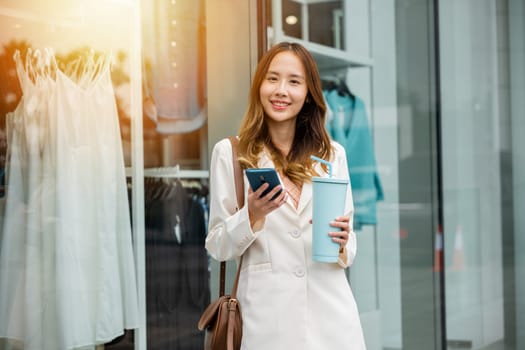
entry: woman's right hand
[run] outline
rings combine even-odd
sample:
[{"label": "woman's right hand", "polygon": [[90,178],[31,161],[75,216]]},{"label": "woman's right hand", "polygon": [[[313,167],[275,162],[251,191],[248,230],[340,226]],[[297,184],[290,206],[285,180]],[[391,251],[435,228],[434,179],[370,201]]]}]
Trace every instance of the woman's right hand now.
[{"label": "woman's right hand", "polygon": [[[248,210],[251,227],[254,227],[255,223],[265,218],[270,213],[284,204],[289,196],[286,191],[280,184],[274,188],[268,193],[262,197],[263,192],[268,188],[269,184],[265,183],[254,192],[250,187],[248,191]],[[281,189],[282,191],[278,196],[277,194]],[[272,201],[272,199],[276,194],[277,196]]]}]

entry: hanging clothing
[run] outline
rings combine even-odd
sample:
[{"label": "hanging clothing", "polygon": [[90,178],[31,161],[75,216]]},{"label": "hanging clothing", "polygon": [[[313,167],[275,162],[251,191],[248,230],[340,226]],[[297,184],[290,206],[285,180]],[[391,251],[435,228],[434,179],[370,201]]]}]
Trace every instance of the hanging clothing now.
[{"label": "hanging clothing", "polygon": [[186,187],[179,179],[160,180],[156,179],[146,179],[145,185],[146,267],[146,289],[147,333],[155,335],[148,337],[148,350],[201,350],[204,342],[204,333],[199,331],[196,326],[202,313],[210,301],[209,274],[208,256],[204,247],[206,232],[206,208],[203,204],[206,200],[200,190]]},{"label": "hanging clothing", "polygon": [[341,93],[335,89],[323,91],[326,102],[331,112],[331,118],[325,125],[332,139],[342,144],[346,150],[354,201],[355,210],[354,219],[354,229],[359,230],[365,225],[377,225],[377,201],[385,199],[377,167],[374,148],[369,127],[365,106],[363,102],[358,96]]},{"label": "hanging clothing", "polygon": [[[17,72],[23,93],[22,99],[16,110],[7,115],[8,153],[5,214],[0,246],[0,336],[21,341],[25,349],[72,349],[105,343],[123,334],[124,330],[138,327],[138,302],[125,171],[116,104],[110,73],[110,57],[104,56],[98,60],[86,59],[84,74],[73,79],[58,68],[53,53],[34,51],[45,58],[39,63],[28,53],[25,66],[19,53],[15,54]],[[43,62],[48,62],[48,66],[36,66]]]}]

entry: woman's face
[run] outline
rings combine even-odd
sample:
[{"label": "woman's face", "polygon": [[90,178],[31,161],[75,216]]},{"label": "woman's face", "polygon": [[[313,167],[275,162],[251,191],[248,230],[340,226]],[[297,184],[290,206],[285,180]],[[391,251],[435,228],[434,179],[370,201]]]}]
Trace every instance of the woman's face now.
[{"label": "woman's face", "polygon": [[261,85],[259,90],[261,102],[264,110],[268,118],[268,122],[280,123],[290,121],[294,121],[304,104],[308,91],[308,89],[305,78],[305,70],[303,65],[299,58],[293,53],[288,51],[284,51],[276,55],[272,60],[266,75]]}]

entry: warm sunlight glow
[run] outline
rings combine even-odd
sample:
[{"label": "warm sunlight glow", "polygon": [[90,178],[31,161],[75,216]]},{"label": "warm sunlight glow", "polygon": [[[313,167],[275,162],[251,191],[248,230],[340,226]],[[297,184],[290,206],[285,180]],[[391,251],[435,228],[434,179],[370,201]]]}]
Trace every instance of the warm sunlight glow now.
[{"label": "warm sunlight glow", "polygon": [[103,50],[124,48],[129,47],[133,5],[139,2],[135,0],[51,0],[44,1],[38,0],[18,0],[7,7],[0,5],[0,29],[2,33],[1,44],[14,40],[25,40],[37,47],[54,47],[57,51],[83,46],[90,46]]}]

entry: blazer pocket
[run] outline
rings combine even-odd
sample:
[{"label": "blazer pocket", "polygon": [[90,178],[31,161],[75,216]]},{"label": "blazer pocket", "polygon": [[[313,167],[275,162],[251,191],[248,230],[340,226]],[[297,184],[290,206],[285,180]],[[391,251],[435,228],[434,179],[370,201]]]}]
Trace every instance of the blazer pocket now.
[{"label": "blazer pocket", "polygon": [[271,263],[262,263],[258,264],[251,264],[246,267],[245,270],[250,273],[261,272],[270,271],[272,270],[272,266]]}]

